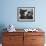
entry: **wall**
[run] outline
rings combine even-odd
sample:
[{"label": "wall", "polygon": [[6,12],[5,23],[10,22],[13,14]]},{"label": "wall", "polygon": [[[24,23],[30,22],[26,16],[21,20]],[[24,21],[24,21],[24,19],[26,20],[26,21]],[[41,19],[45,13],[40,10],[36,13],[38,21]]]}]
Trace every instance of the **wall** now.
[{"label": "wall", "polygon": [[[13,24],[16,28],[24,29],[22,28],[30,28],[28,27],[32,28],[30,27],[35,28],[39,27],[46,28],[46,20],[45,22],[46,18],[46,7],[45,3],[46,5],[46,0],[0,0],[0,9],[1,7],[0,12],[1,12],[0,17],[0,26],[1,24],[3,28],[5,25],[5,27],[9,25],[9,24]],[[35,22],[18,22],[17,19],[17,7],[25,7],[23,6],[28,7],[35,7]]]}]

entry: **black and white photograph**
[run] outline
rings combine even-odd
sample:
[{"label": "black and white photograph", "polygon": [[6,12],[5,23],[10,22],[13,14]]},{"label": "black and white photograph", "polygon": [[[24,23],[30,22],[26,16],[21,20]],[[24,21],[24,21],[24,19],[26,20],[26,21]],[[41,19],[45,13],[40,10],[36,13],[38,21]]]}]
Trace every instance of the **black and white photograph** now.
[{"label": "black and white photograph", "polygon": [[27,21],[31,22],[35,21],[35,7],[18,7],[17,10],[17,19],[18,21],[22,21],[29,22]]}]

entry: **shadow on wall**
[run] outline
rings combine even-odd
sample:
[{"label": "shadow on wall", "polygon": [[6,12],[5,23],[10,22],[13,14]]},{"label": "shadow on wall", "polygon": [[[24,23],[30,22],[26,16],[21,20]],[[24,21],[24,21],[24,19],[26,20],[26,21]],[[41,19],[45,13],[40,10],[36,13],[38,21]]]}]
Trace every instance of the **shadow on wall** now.
[{"label": "shadow on wall", "polygon": [[3,34],[1,34],[7,30],[4,30],[2,29],[6,28],[4,24],[0,24],[0,43],[2,43],[2,38]]}]

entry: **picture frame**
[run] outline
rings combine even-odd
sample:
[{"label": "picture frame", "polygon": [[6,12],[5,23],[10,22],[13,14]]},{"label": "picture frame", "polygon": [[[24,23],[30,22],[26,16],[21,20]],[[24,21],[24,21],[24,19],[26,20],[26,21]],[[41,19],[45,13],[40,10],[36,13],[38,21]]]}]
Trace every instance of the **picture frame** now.
[{"label": "picture frame", "polygon": [[17,10],[17,21],[26,22],[34,22],[35,20],[35,7],[18,7]]}]

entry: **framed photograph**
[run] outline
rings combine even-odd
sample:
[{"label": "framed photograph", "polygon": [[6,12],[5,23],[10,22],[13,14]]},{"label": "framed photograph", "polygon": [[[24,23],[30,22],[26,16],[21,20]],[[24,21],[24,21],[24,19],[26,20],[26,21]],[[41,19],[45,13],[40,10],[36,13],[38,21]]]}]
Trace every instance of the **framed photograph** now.
[{"label": "framed photograph", "polygon": [[35,7],[18,7],[17,10],[17,19],[18,21],[27,22],[34,22],[35,20]]}]

